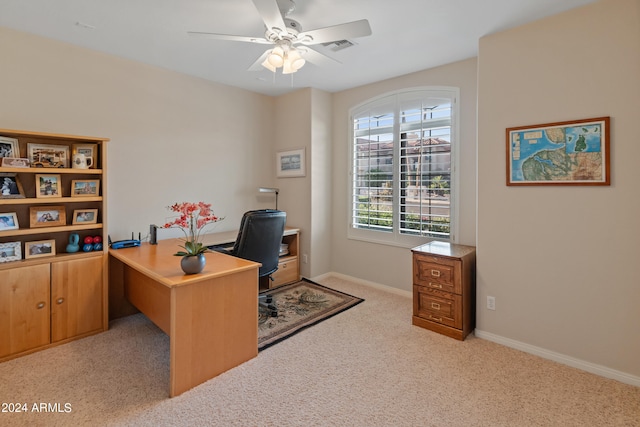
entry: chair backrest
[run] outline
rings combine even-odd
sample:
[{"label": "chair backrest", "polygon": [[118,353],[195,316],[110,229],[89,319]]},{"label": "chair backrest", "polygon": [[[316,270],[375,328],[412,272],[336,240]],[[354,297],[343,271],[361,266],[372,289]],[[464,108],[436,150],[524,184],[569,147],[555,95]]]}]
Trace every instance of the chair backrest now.
[{"label": "chair backrest", "polygon": [[286,212],[276,210],[266,209],[264,210],[255,210],[246,212],[243,216],[237,238],[232,251],[232,255],[245,259],[251,260],[262,264],[259,270],[259,276],[262,277],[270,274],[277,270],[278,266],[280,247],[284,231],[286,220]]}]

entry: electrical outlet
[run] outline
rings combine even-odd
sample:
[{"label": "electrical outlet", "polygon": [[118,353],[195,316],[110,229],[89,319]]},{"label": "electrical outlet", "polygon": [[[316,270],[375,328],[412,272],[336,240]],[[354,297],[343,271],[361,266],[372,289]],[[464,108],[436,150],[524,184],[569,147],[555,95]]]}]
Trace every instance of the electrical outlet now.
[{"label": "electrical outlet", "polygon": [[496,310],[496,302],[495,297],[491,296],[487,296],[487,309],[492,310]]},{"label": "electrical outlet", "polygon": [[307,264],[308,262],[308,256],[307,254],[303,254],[302,259],[303,264]]}]

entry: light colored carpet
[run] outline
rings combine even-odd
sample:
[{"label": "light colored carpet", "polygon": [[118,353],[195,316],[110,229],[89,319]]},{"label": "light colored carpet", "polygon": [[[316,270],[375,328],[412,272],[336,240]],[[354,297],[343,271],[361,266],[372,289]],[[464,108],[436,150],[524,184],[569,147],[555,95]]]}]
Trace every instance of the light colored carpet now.
[{"label": "light colored carpet", "polygon": [[607,379],[471,336],[462,342],[411,325],[412,301],[407,297],[335,278],[318,281],[324,285],[366,299],[362,303],[259,353],[258,357],[172,399],[168,398],[168,338],[141,314],[113,322],[108,332],[0,364],[0,402],[26,402],[31,410],[33,403],[71,404],[71,413],[0,413],[0,425],[78,426],[82,425],[131,426],[489,426],[640,426],[640,388]]}]

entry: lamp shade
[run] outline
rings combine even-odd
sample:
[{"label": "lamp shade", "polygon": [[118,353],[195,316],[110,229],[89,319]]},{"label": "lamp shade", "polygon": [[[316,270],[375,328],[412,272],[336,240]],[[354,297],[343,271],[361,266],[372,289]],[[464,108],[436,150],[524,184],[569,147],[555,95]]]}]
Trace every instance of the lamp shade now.
[{"label": "lamp shade", "polygon": [[295,72],[298,70],[296,70],[292,67],[291,62],[290,62],[287,57],[284,62],[282,72],[282,74],[290,74]]},{"label": "lamp shade", "polygon": [[268,59],[269,58],[265,59],[261,65],[266,68],[273,72],[277,71],[276,70],[276,67],[275,67],[269,63]]},{"label": "lamp shade", "polygon": [[282,74],[289,74],[294,73],[304,66],[306,62],[302,56],[301,52],[286,41],[282,41],[273,48],[267,52],[266,58],[261,65],[273,72],[282,66]]},{"label": "lamp shade", "polygon": [[279,191],[279,189],[278,188],[260,187],[259,190],[259,192],[264,193],[278,193]]},{"label": "lamp shade", "polygon": [[287,58],[289,60],[291,68],[292,68],[296,71],[303,67],[305,63],[306,62],[297,49],[293,49],[288,53]]},{"label": "lamp shade", "polygon": [[278,207],[278,200],[279,188],[262,187],[258,187],[260,188],[258,189],[260,193],[275,193],[275,208],[277,211]]},{"label": "lamp shade", "polygon": [[272,66],[277,68],[283,66],[284,60],[284,53],[283,49],[279,46],[276,46],[267,57],[267,60]]}]

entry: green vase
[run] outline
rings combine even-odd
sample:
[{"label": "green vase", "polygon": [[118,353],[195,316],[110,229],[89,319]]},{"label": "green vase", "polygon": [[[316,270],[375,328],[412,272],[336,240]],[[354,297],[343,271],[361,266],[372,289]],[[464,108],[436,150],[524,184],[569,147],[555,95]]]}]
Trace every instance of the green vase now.
[{"label": "green vase", "polygon": [[201,272],[204,268],[206,264],[206,259],[204,254],[199,254],[194,256],[183,256],[181,260],[181,267],[185,274],[196,274]]}]

